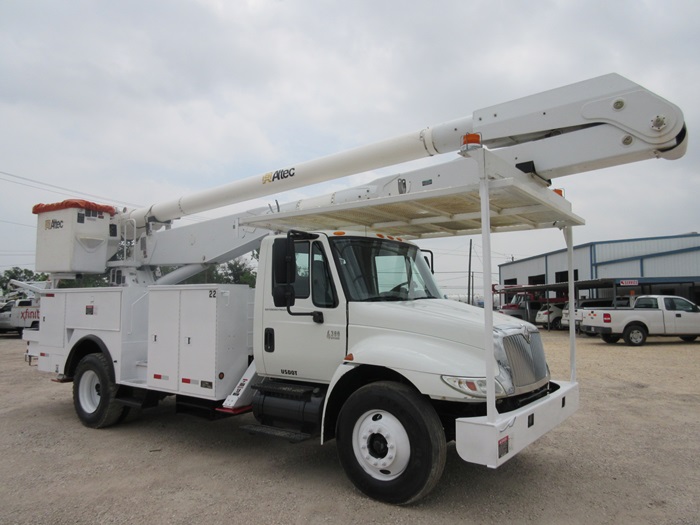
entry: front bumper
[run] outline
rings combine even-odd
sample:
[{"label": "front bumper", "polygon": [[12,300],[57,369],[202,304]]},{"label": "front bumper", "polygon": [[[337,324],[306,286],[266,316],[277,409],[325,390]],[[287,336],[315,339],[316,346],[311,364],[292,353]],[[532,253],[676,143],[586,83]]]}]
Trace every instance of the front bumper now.
[{"label": "front bumper", "polygon": [[560,424],[575,412],[579,405],[579,390],[577,382],[552,382],[558,389],[544,397],[522,408],[503,414],[498,413],[494,422],[489,422],[486,416],[471,418],[460,418],[456,420],[456,446],[458,454],[465,461],[497,468],[542,436]]}]

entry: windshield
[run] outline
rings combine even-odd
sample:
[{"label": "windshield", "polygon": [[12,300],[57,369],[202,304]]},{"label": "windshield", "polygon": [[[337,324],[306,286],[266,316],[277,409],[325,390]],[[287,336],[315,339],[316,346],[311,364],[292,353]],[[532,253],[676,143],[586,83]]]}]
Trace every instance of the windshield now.
[{"label": "windshield", "polygon": [[426,262],[417,247],[409,244],[382,239],[352,237],[330,238],[333,253],[346,296],[350,301],[400,301],[443,297]]}]

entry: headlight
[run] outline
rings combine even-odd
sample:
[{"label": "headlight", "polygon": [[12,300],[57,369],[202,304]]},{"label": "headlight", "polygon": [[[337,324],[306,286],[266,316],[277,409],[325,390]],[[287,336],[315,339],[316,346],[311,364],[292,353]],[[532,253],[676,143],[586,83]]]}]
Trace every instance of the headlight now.
[{"label": "headlight", "polygon": [[[471,397],[486,398],[487,396],[486,378],[475,378],[448,376],[442,376],[440,377],[447,385],[456,390]],[[501,396],[505,396],[505,390],[499,381],[495,379],[495,391],[496,397]]]}]

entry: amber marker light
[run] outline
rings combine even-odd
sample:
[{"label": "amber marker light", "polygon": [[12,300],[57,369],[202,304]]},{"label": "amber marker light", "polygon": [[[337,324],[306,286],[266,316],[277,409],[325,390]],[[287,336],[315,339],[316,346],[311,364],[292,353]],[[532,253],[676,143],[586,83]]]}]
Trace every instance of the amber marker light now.
[{"label": "amber marker light", "polygon": [[474,133],[470,133],[463,136],[463,145],[467,146],[470,145],[481,145],[481,138],[480,134]]}]

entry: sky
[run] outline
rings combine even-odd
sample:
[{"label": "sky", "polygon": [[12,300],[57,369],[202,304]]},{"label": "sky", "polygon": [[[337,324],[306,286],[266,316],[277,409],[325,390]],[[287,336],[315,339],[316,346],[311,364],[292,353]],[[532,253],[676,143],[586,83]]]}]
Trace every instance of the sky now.
[{"label": "sky", "polygon": [[[616,71],[682,108],[690,135],[688,154],[678,161],[652,160],[559,178],[555,180],[586,225],[574,228],[574,243],[700,232],[700,159],[692,141],[700,113],[699,2],[692,0],[647,1],[643,0],[440,1],[356,0],[351,2],[262,0],[47,1],[0,0],[0,272],[15,266],[34,269],[36,222],[31,206],[76,197],[122,206],[151,204],[420,129],[472,114],[475,110]],[[475,287],[481,288],[481,236],[420,242],[435,251],[438,276],[444,291],[455,294],[465,289],[469,240],[474,246]],[[564,248],[563,233],[555,229],[493,235],[491,281],[497,281],[498,264]],[[349,187],[393,172],[383,169],[200,215],[217,216],[262,205],[275,198],[283,202]]]}]

